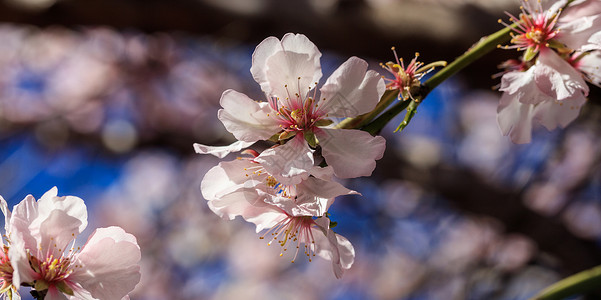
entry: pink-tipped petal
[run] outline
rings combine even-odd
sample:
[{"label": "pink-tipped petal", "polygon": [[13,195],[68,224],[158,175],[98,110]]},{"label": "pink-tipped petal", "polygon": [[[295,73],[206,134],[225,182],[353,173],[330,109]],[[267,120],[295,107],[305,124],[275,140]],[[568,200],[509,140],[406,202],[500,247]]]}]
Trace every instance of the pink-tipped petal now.
[{"label": "pink-tipped petal", "polygon": [[[312,216],[322,216],[326,213],[330,206],[334,201],[335,197],[344,195],[359,194],[358,192],[348,189],[338,182],[319,179],[314,177],[310,177],[302,182],[297,186],[297,190],[300,191],[296,199],[296,205],[300,207],[307,206],[311,206],[312,210],[305,210]],[[323,199],[325,201],[315,201],[316,198]]]},{"label": "pink-tipped petal", "polygon": [[[303,91],[316,82],[321,78],[321,72],[320,61],[321,54],[316,46],[305,36],[301,34],[286,33],[280,42],[276,37],[269,37],[260,43],[256,48],[253,54],[251,72],[254,78],[260,85],[263,91],[268,95],[278,96],[283,98],[286,97],[283,88],[285,84],[290,84],[289,87],[292,93],[296,93],[299,88],[297,78],[301,77]],[[282,66],[278,67],[268,65],[268,61],[278,52],[284,52],[277,55],[281,58],[271,60],[274,62],[281,62]],[[274,73],[283,74],[286,76],[281,78],[274,77]],[[277,71],[273,69],[269,71],[270,68],[281,68]],[[294,72],[301,70],[303,71],[297,74]],[[268,76],[268,72],[272,72],[272,76]],[[302,66],[297,66],[297,64],[302,64]]]},{"label": "pink-tipped petal", "polygon": [[266,140],[276,133],[280,131],[279,125],[276,119],[271,116],[272,110],[267,102],[257,102],[251,99],[246,95],[230,89],[225,91],[222,95],[220,103],[223,108],[218,111],[218,117],[228,131],[232,133],[238,140],[246,142],[255,142],[259,140]]},{"label": "pink-tipped petal", "polygon": [[597,49],[597,50],[601,49],[601,44],[597,44],[596,39],[591,39],[591,37],[601,31],[601,15],[592,15],[590,16],[584,16],[563,24],[560,27],[559,35],[557,36],[557,40],[566,45],[570,48],[579,51],[585,51]]},{"label": "pink-tipped petal", "polygon": [[367,71],[368,63],[362,59],[355,57],[351,57],[338,68],[327,80],[323,87],[320,89],[321,95],[319,104],[322,111],[326,113],[331,117],[352,117],[369,112],[374,109],[384,92],[386,87],[384,81],[378,73],[372,70]]},{"label": "pink-tipped petal", "polygon": [[323,217],[315,220],[315,222],[324,234],[324,236],[316,235],[316,241],[317,252],[316,254],[332,262],[333,270],[335,275],[338,279],[342,278],[344,271],[350,269],[350,268],[354,262],[355,252],[353,247],[349,240],[337,234],[331,229],[329,227],[330,219]]},{"label": "pink-tipped petal", "polygon": [[558,127],[565,128],[570,123],[578,117],[581,108],[587,100],[582,94],[576,95],[572,98],[561,101],[549,101],[542,103],[535,108],[535,118],[544,126],[549,130],[552,130]]},{"label": "pink-tipped petal", "polygon": [[585,74],[588,81],[597,86],[601,86],[601,51],[593,51],[584,56],[578,63],[578,69],[582,71]]},{"label": "pink-tipped petal", "polygon": [[509,135],[513,142],[519,144],[528,143],[531,141],[532,121],[534,109],[534,105],[522,103],[518,100],[516,96],[504,93],[501,98],[498,110],[497,121],[503,135]]},{"label": "pink-tipped petal", "polygon": [[201,185],[201,190],[203,197],[207,200],[214,200],[245,187],[250,188],[252,187],[251,175],[253,175],[253,164],[250,160],[244,159],[238,159],[232,161],[222,162],[208,171],[203,178]]},{"label": "pink-tipped petal", "polygon": [[327,164],[333,167],[335,175],[340,178],[352,178],[371,175],[376,166],[376,160],[382,158],[385,148],[385,139],[380,136],[371,136],[368,132],[357,130],[335,129],[322,128],[315,132],[322,150],[322,154],[326,160]]},{"label": "pink-tipped petal", "polygon": [[216,214],[222,218],[232,220],[237,216],[252,215],[256,215],[255,208],[261,206],[263,200],[254,189],[241,189],[222,196],[208,202],[209,208]]},{"label": "pink-tipped petal", "polygon": [[269,84],[265,75],[266,69],[266,63],[268,58],[275,53],[282,50],[281,43],[279,39],[273,36],[270,36],[262,41],[256,48],[252,56],[252,65],[250,71],[254,78],[256,82],[260,84],[263,91],[267,93],[270,91]]},{"label": "pink-tipped petal", "polygon": [[32,235],[32,230],[39,232],[39,227],[34,227],[30,230],[30,225],[38,216],[38,204],[33,196],[29,195],[14,207],[11,216],[10,225],[11,235],[17,233],[21,235],[23,240],[24,246],[29,249],[37,249],[38,240],[39,236]]},{"label": "pink-tipped petal", "polygon": [[80,233],[79,228],[81,225],[81,220],[69,215],[65,211],[56,209],[49,213],[40,225],[40,226],[37,232],[31,232],[34,236],[39,235],[39,244],[43,249],[43,250],[53,254],[55,257],[59,257],[66,251],[69,243]]},{"label": "pink-tipped petal", "polygon": [[70,279],[78,283],[95,298],[100,299],[120,299],[132,291],[139,281],[141,276],[139,263],[141,256],[140,249],[134,237],[126,233],[119,227],[110,227],[108,228],[99,228],[92,234],[77,257],[78,263],[83,267],[74,269]]},{"label": "pink-tipped petal", "polygon": [[315,80],[321,77],[321,71],[313,64],[312,59],[309,55],[302,53],[298,53],[286,51],[278,51],[269,58],[266,63],[267,69],[265,73],[270,86],[270,92],[267,96],[278,97],[281,99],[294,98],[298,95],[302,98],[305,98],[310,89],[314,88],[317,81]]},{"label": "pink-tipped petal", "polygon": [[231,220],[239,215],[247,221],[255,224],[257,233],[266,228],[273,227],[283,216],[282,211],[271,205],[265,202],[265,194],[260,194],[256,189],[242,189],[223,196],[217,199],[208,202],[209,207],[214,213],[223,218]]},{"label": "pink-tipped petal", "polygon": [[81,222],[77,234],[83,231],[87,225],[87,209],[84,202],[81,198],[73,196],[68,196],[58,197],[56,188],[56,186],[42,196],[38,201],[38,218],[32,222],[32,226],[38,226],[52,211],[57,210],[63,211],[68,215],[77,219]]},{"label": "pink-tipped petal", "polygon": [[504,74],[501,80],[501,86],[499,90],[512,95],[517,98],[519,102],[527,104],[536,104],[547,100],[550,97],[540,91],[534,79],[534,74],[536,67],[535,65],[526,71],[515,71]]},{"label": "pink-tipped petal", "polygon": [[536,68],[534,72],[535,80],[538,87],[542,92],[556,100],[562,100],[574,97],[577,93],[581,93],[586,96],[588,93],[589,89],[580,72],[573,67],[567,62],[553,51],[545,48],[540,54],[536,64]]},{"label": "pink-tipped petal", "polygon": [[596,0],[575,0],[571,1],[570,5],[563,10],[561,14],[559,19],[559,23],[564,23],[573,21],[588,16],[599,14],[601,13],[601,2]]},{"label": "pink-tipped petal", "polygon": [[[5,233],[8,234],[9,230],[10,217],[11,213],[9,209],[8,210],[8,205],[4,198],[1,195],[0,197],[0,208],[4,216],[4,223]],[[0,239],[0,245],[4,245],[2,241],[2,239]]]},{"label": "pink-tipped petal", "polygon": [[13,284],[18,290],[22,282],[23,283],[28,283],[32,282],[37,278],[35,272],[31,269],[28,258],[27,249],[25,243],[23,239],[23,235],[19,232],[12,232],[10,238],[11,236],[11,245],[8,250],[9,259],[13,268]]}]

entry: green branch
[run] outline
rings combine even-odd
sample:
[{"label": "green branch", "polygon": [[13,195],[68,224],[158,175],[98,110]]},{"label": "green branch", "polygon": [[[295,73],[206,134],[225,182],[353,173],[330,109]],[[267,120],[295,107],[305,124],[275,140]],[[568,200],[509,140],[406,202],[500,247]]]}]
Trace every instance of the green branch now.
[{"label": "green branch", "polygon": [[360,129],[368,132],[373,135],[377,134],[388,122],[406,108],[412,100],[405,100],[401,101],[394,105],[379,117],[369,124]]},{"label": "green branch", "polygon": [[560,300],[572,295],[581,294],[601,287],[601,266],[598,266],[591,269],[580,272],[564,279],[548,287],[532,298],[530,300]]},{"label": "green branch", "polygon": [[398,126],[394,132],[401,131],[407,126],[415,114],[419,105],[421,101],[420,101],[416,99],[416,100],[410,102],[407,108],[407,110],[405,116],[403,120]]},{"label": "green branch", "polygon": [[387,108],[392,102],[398,98],[398,90],[386,90],[382,97],[376,106],[371,112],[352,118],[348,118],[340,122],[335,128],[346,129],[360,128],[371,121],[379,114]]},{"label": "green branch", "polygon": [[509,41],[511,37],[510,34],[515,26],[506,27],[488,36],[483,38],[462,55],[456,59],[446,67],[442,69],[431,77],[423,84],[423,88],[428,92],[435,88],[441,83],[467,66],[491,51],[497,48],[499,45]]}]

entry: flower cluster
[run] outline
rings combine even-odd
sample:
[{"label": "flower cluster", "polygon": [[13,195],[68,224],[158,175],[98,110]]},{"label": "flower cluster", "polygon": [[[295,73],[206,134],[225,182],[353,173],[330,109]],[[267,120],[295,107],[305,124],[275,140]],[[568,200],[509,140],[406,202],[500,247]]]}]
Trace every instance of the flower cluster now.
[{"label": "flower cluster", "polygon": [[75,238],[87,227],[87,209],[82,199],[72,196],[57,197],[57,188],[52,188],[37,201],[30,195],[13,207],[12,213],[8,209],[6,201],[0,196],[0,205],[5,217],[5,241],[1,241],[3,248],[0,263],[0,273],[2,284],[1,293],[9,299],[19,299],[18,289],[22,286],[29,286],[34,289],[31,293],[35,298],[51,300],[60,299],[128,299],[128,293],[132,291],[139,281],[141,276],[139,262],[141,253],[135,237],[119,227],[98,228],[90,236],[84,246],[77,248]]},{"label": "flower cluster", "polygon": [[524,54],[519,61],[511,60],[502,65],[506,70],[501,80],[500,90],[504,92],[498,108],[498,123],[504,135],[508,135],[515,143],[526,143],[530,141],[533,123],[540,123],[549,130],[566,126],[576,118],[585,102],[589,91],[586,81],[598,86],[601,84],[601,17],[601,1],[595,0],[557,1],[548,5],[539,1],[522,0],[521,13],[518,17],[508,14],[513,25],[504,24],[513,28],[511,44],[502,48],[523,50]]},{"label": "flower cluster", "polygon": [[261,237],[280,244],[282,253],[290,248],[294,253],[293,263],[301,250],[310,259],[316,255],[332,261],[335,275],[340,278],[345,270],[351,267],[354,260],[354,250],[349,240],[333,232],[328,210],[336,196],[358,193],[342,186],[335,178],[351,178],[371,175],[375,167],[375,161],[382,157],[385,147],[385,138],[357,130],[334,128],[336,119],[355,116],[372,111],[385,91],[385,84],[378,73],[367,69],[368,64],[363,60],[353,56],[336,69],[317,93],[317,85],[322,75],[320,63],[321,52],[305,35],[288,33],[281,39],[270,37],[261,42],[253,53],[251,73],[268,99],[264,102],[257,102],[234,90],[226,90],[221,97],[218,117],[225,127],[239,140],[229,146],[217,147],[194,144],[196,152],[223,157],[229,153],[239,151],[260,140],[272,140],[277,144],[259,153],[251,149],[241,152],[247,156],[231,161],[222,162],[206,173],[201,185],[202,193],[212,211],[223,218],[232,219],[239,216],[256,225],[257,232],[266,231]]}]

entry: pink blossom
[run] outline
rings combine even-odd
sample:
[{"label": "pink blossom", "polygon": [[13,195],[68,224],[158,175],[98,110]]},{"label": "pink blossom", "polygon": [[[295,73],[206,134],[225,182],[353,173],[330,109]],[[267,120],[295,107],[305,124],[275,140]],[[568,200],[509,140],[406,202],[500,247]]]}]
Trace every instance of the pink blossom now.
[{"label": "pink blossom", "polygon": [[94,231],[83,247],[75,247],[75,238],[87,227],[87,209],[82,199],[73,196],[57,197],[57,188],[52,188],[37,201],[30,195],[14,207],[9,223],[11,244],[8,253],[14,269],[14,284],[18,287],[22,284],[30,285],[39,293],[45,293],[45,299],[51,300],[72,298],[85,299],[122,299],[133,289],[140,279],[140,249],[134,236],[117,227],[99,228]]},{"label": "pink blossom", "polygon": [[511,22],[515,23],[514,34],[511,41],[513,45],[504,47],[505,49],[514,48],[525,51],[524,60],[528,61],[535,57],[540,49],[549,48],[566,48],[570,50],[580,51],[601,50],[601,0],[582,0],[572,1],[568,4],[567,0],[540,2],[542,1],[530,1],[522,0],[521,13],[518,18],[508,13]]},{"label": "pink blossom", "polygon": [[269,244],[276,240],[282,246],[282,254],[292,245],[295,251],[293,263],[302,246],[310,261],[312,256],[318,255],[332,261],[335,274],[339,279],[345,269],[351,268],[354,258],[354,249],[347,239],[334,233],[330,228],[326,213],[336,196],[356,193],[331,180],[333,172],[331,167],[313,167],[309,177],[294,185],[282,184],[254,159],[248,158],[238,158],[237,160],[221,163],[207,172],[201,183],[201,190],[211,210],[221,217],[231,220],[237,216],[241,216],[247,221],[255,224],[257,232],[267,230],[263,237],[271,234]]},{"label": "pink blossom", "polygon": [[578,116],[580,109],[585,102],[589,90],[581,73],[549,48],[540,52],[539,58],[535,64],[525,71],[518,70],[509,72],[503,75],[500,90],[504,92],[498,108],[498,123],[504,135],[509,135],[514,143],[528,143],[531,139],[531,131],[534,123],[539,123],[550,130],[560,127],[564,128]]},{"label": "pink blossom", "polygon": [[557,127],[565,127],[577,117],[589,91],[586,81],[599,85],[601,76],[598,65],[601,61],[598,51],[591,50],[601,49],[601,1],[595,0],[559,1],[552,2],[550,8],[545,8],[541,2],[523,0],[522,14],[519,19],[510,14],[510,19],[516,27],[512,41],[513,45],[504,48],[526,49],[518,68],[506,72],[503,76],[500,90],[504,92],[498,110],[498,121],[503,134],[509,135],[514,142],[521,143],[529,142],[531,138],[531,130],[534,123],[539,123],[551,130]]},{"label": "pink blossom", "polygon": [[[267,96],[268,102],[257,102],[243,94],[229,89],[223,93],[220,102],[223,108],[218,112],[218,116],[224,125],[238,140],[249,143],[268,139],[277,134],[276,138],[282,141],[292,139],[297,141],[275,151],[287,151],[286,159],[280,156],[282,170],[272,172],[279,175],[277,179],[299,181],[293,177],[307,174],[312,166],[308,159],[316,145],[321,145],[323,155],[338,177],[347,178],[370,175],[375,167],[375,160],[382,158],[385,147],[385,140],[381,136],[374,137],[363,131],[331,128],[332,118],[352,117],[369,112],[374,108],[385,90],[385,84],[377,72],[368,70],[366,61],[353,56],[345,62],[329,77],[321,88],[318,97],[316,86],[322,75],[319,61],[321,54],[315,45],[304,35],[288,33],[280,40],[274,37],[269,37],[259,44],[253,54],[253,63],[250,71]],[[289,168],[290,164],[297,159],[304,160],[294,171]],[[201,145],[197,145],[197,152],[207,153],[215,149],[206,149]],[[229,151],[238,147],[223,148]]]}]

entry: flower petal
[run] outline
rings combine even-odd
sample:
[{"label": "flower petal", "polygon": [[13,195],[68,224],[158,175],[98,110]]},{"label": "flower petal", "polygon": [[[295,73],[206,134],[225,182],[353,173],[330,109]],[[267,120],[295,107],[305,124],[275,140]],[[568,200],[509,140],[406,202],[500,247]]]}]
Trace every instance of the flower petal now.
[{"label": "flower petal", "polygon": [[519,144],[531,142],[532,123],[532,119],[534,115],[534,105],[532,104],[521,103],[518,99],[517,95],[512,95],[508,93],[504,93],[501,98],[498,110],[497,121],[503,135],[509,135],[512,141]]},{"label": "flower petal", "polygon": [[539,55],[534,73],[536,83],[540,90],[556,100],[562,100],[573,97],[577,93],[582,93],[586,96],[589,90],[587,85],[579,71],[578,71],[553,51],[548,49],[542,49]]},{"label": "flower petal", "polygon": [[81,198],[73,196],[68,196],[58,197],[56,187],[54,187],[43,195],[38,201],[38,218],[32,222],[32,226],[36,226],[40,223],[55,210],[60,210],[66,212],[64,213],[77,219],[81,222],[76,235],[82,232],[87,227],[87,209],[84,202]]},{"label": "flower petal", "polygon": [[9,259],[13,268],[13,284],[18,290],[21,283],[29,283],[33,282],[36,278],[36,274],[31,268],[28,257],[27,250],[23,236],[20,232],[13,232],[10,237],[11,239],[11,244],[8,250]]},{"label": "flower petal", "polygon": [[50,212],[43,220],[40,224],[38,232],[32,231],[33,236],[39,235],[39,247],[41,247],[43,253],[52,253],[56,257],[60,257],[65,251],[69,243],[71,243],[80,232],[81,220],[68,214],[64,210],[55,209]]},{"label": "flower petal", "polygon": [[75,268],[73,273],[69,276],[71,280],[78,283],[95,298],[100,299],[120,299],[132,291],[139,281],[141,276],[139,263],[141,256],[140,249],[134,237],[119,227],[109,227],[96,229],[77,256],[77,264],[83,266],[80,268]]},{"label": "flower petal", "polygon": [[[266,228],[273,226],[282,216],[282,211],[266,203],[265,198],[274,196],[266,191],[270,189],[265,183],[266,174],[253,174],[253,169],[259,165],[248,159],[239,159],[233,161],[223,162],[209,170],[201,182],[201,190],[204,198],[208,201],[208,205],[211,210],[220,217],[231,220],[238,216],[242,216],[244,219],[257,225],[257,232]],[[246,176],[248,174],[253,176]]]},{"label": "flower petal", "polygon": [[231,220],[239,215],[247,221],[255,224],[257,233],[264,229],[272,227],[285,216],[282,211],[264,201],[267,194],[261,193],[260,195],[256,189],[241,189],[208,202],[209,208],[220,217]]},{"label": "flower petal", "polygon": [[[4,198],[1,195],[0,198],[0,208],[5,218],[4,219],[5,234],[7,234],[8,236],[9,230],[10,217],[11,213],[9,209],[8,210],[8,205]],[[4,245],[2,240],[0,237],[0,245]]]},{"label": "flower petal", "polygon": [[323,216],[327,211],[338,195],[358,194],[357,192],[347,189],[339,183],[332,181],[328,181],[313,177],[310,177],[293,187],[295,188],[291,191],[292,195],[283,196],[280,192],[266,196],[264,201],[280,208],[289,216],[300,217],[304,216],[319,217]]},{"label": "flower petal", "polygon": [[313,155],[313,150],[310,149],[302,134],[297,134],[296,136],[283,145],[265,150],[259,156],[255,158],[255,161],[261,164],[269,174],[275,177],[278,182],[285,185],[292,185],[297,184],[309,177],[309,172],[313,167],[314,162]]},{"label": "flower petal", "polygon": [[579,70],[586,74],[586,78],[592,83],[598,86],[601,86],[601,68],[598,66],[601,66],[601,51],[593,51],[584,56],[579,62],[577,66]]},{"label": "flower petal", "polygon": [[526,71],[515,71],[504,74],[501,81],[501,86],[499,90],[516,96],[519,102],[529,104],[536,104],[546,100],[550,97],[541,92],[535,82],[534,73],[537,66],[534,66]]},{"label": "flower petal", "polygon": [[249,210],[254,209],[254,204],[259,204],[256,206],[260,206],[261,199],[254,189],[240,189],[235,191],[214,199],[208,200],[208,206],[213,212],[222,218],[232,220],[237,216],[244,216]]},{"label": "flower petal", "polygon": [[335,129],[320,128],[315,134],[322,149],[322,154],[326,160],[327,164],[333,167],[335,175],[340,178],[352,178],[362,176],[370,176],[375,168],[376,164],[375,160],[382,158],[385,148],[385,139],[380,136],[371,136],[368,132],[357,130]]},{"label": "flower petal", "polygon": [[53,285],[52,285],[48,287],[47,293],[44,298],[46,300],[65,300],[69,299],[66,295],[61,292]]},{"label": "flower petal", "polygon": [[601,44],[598,44],[591,40],[591,36],[601,31],[601,15],[593,15],[591,16],[584,16],[563,24],[559,26],[560,31],[556,39],[570,48],[579,51],[586,51],[596,49],[601,49]]},{"label": "flower petal", "polygon": [[252,223],[256,225],[256,232],[258,233],[265,229],[271,228],[281,221],[287,217],[279,210],[272,206],[266,206],[261,209],[255,208],[251,210],[246,212],[242,217],[248,222]]},{"label": "flower petal", "polygon": [[575,0],[570,3],[561,13],[559,20],[560,23],[568,22],[582,18],[582,17],[594,15],[601,13],[601,2],[593,0]]},{"label": "flower petal", "polygon": [[368,63],[362,59],[355,57],[351,57],[338,68],[327,80],[323,87],[320,89],[321,93],[320,109],[331,117],[352,117],[369,112],[374,109],[386,89],[384,81],[378,73],[371,70],[367,71]]},{"label": "flower petal", "polygon": [[329,224],[330,220],[326,217],[315,219],[315,222],[324,234],[325,236],[317,234],[315,236],[316,247],[317,251],[316,254],[326,259],[331,260],[335,276],[339,279],[343,276],[344,271],[350,269],[350,268],[354,262],[355,254],[354,248],[348,239],[340,235],[336,234],[333,230],[329,228]]},{"label": "flower petal", "polygon": [[276,97],[283,99],[299,97],[304,100],[309,91],[314,88],[317,81],[321,76],[321,70],[316,68],[310,56],[303,53],[297,53],[285,51],[278,51],[268,58],[266,76],[269,83],[269,92],[265,92],[271,97]]},{"label": "flower petal", "polygon": [[[298,91],[308,92],[308,87],[319,81],[322,75],[320,65],[320,61],[321,54],[316,46],[305,36],[301,34],[296,34],[288,33],[283,37],[281,43],[276,37],[270,37],[261,42],[253,52],[251,72],[255,80],[260,84],[263,91],[268,95],[273,96],[286,97],[286,91],[283,86],[287,84],[291,92],[295,93]],[[278,53],[276,59],[272,57]],[[301,77],[300,81],[297,77]]]},{"label": "flower petal", "polygon": [[536,119],[549,130],[552,130],[558,127],[564,128],[575,119],[576,119],[579,114],[581,108],[586,101],[586,98],[582,95],[577,94],[572,98],[561,101],[548,101],[536,106],[534,113]]},{"label": "flower petal", "polygon": [[281,130],[277,119],[270,116],[272,110],[267,102],[255,102],[246,95],[230,89],[225,91],[222,95],[220,103],[223,108],[218,111],[218,117],[228,131],[232,133],[238,140],[246,142],[255,142],[259,140],[264,140],[268,139],[273,135]]},{"label": "flower petal", "polygon": [[[97,298],[92,297],[90,293],[86,290],[82,288],[79,284],[68,284],[68,287],[72,289],[74,293],[74,295],[73,296],[69,296],[69,300],[96,300]],[[122,298],[123,299],[129,299],[127,295],[126,297]]]},{"label": "flower petal", "polygon": [[226,162],[221,162],[216,166],[210,169],[203,178],[201,184],[201,190],[203,197],[207,200],[214,200],[245,187],[250,188],[253,186],[249,182],[252,178],[247,175],[252,175],[252,168],[257,166],[252,161],[248,159],[238,159]]},{"label": "flower petal", "polygon": [[[359,194],[358,192],[348,189],[338,182],[324,180],[313,177],[309,177],[308,179],[303,181],[297,185],[297,197],[294,202],[298,207],[305,208],[304,211],[309,212],[311,216],[322,216],[326,213],[330,206],[334,201],[335,197],[343,195]],[[322,201],[316,201],[316,199],[320,199]]]},{"label": "flower petal", "polygon": [[273,36],[270,36],[263,40],[255,49],[252,55],[252,64],[250,70],[251,73],[256,82],[260,84],[263,91],[269,90],[269,84],[265,75],[266,69],[266,62],[268,58],[276,52],[283,50],[279,39]]},{"label": "flower petal", "polygon": [[196,143],[195,142],[193,146],[196,153],[201,154],[210,154],[215,156],[219,158],[222,158],[233,152],[237,152],[254,144],[254,142],[237,141],[227,146],[209,146]]},{"label": "flower petal", "polygon": [[115,226],[104,228],[100,228],[96,229],[92,235],[88,238],[87,244],[93,245],[99,242],[105,238],[110,238],[117,242],[125,241],[133,244],[138,245],[137,240],[135,236],[126,232],[121,227]]},{"label": "flower petal", "polygon": [[[20,234],[24,244],[24,247],[28,249],[38,249],[38,243],[39,235],[34,236],[31,231],[30,226],[34,220],[38,217],[38,204],[33,196],[29,195],[15,206],[14,206],[10,222],[10,237],[16,234]],[[39,227],[33,231],[39,232]]]}]

